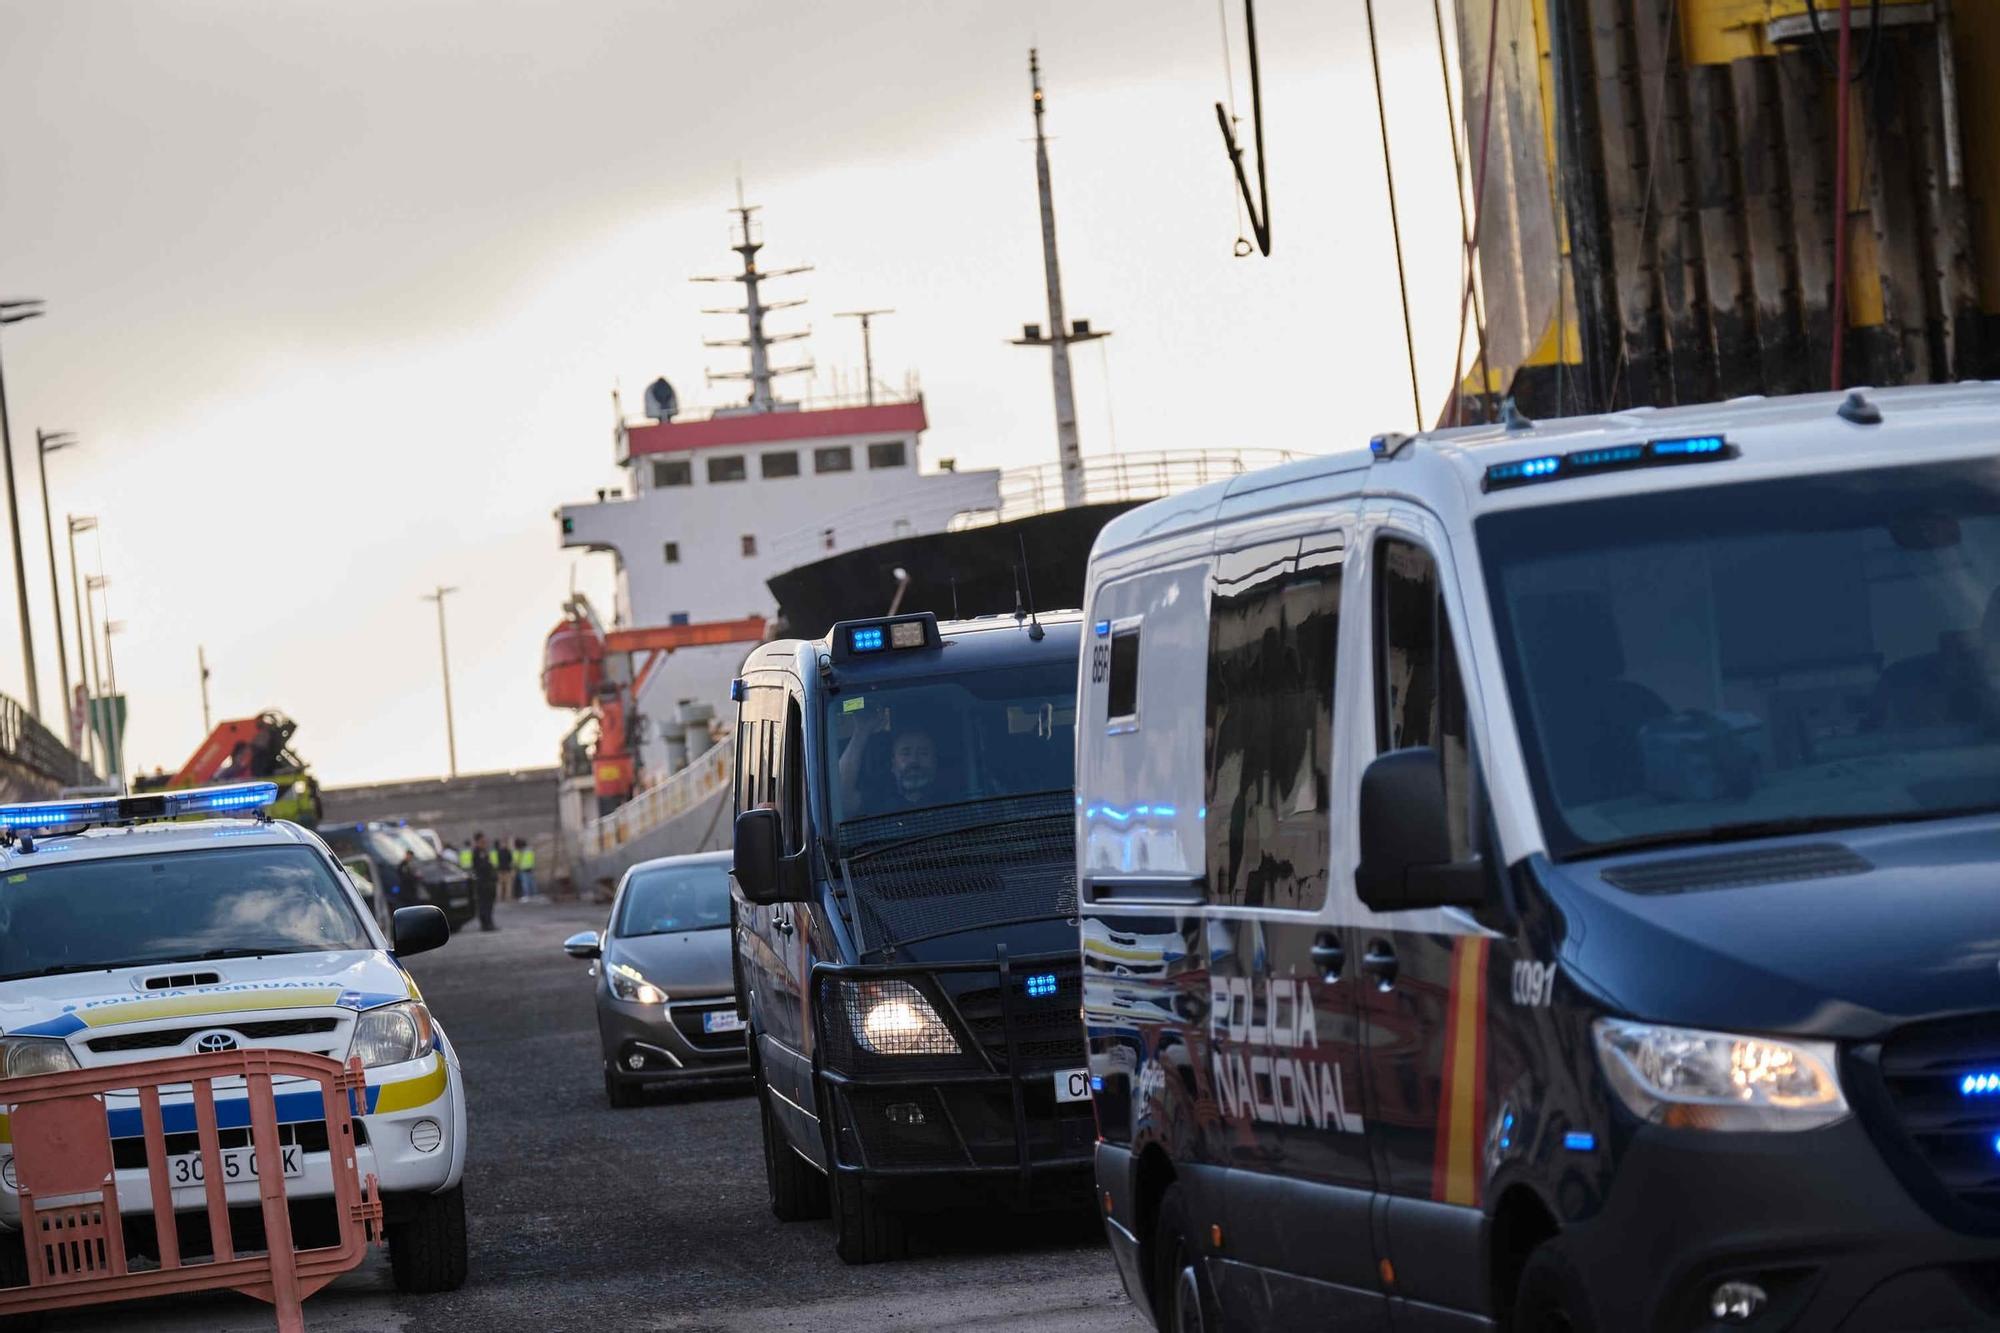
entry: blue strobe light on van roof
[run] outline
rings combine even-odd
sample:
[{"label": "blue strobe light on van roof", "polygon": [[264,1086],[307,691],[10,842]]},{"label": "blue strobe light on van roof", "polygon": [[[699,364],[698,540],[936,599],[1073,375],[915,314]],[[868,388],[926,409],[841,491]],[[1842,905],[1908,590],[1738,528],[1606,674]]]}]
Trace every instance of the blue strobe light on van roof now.
[{"label": "blue strobe light on van roof", "polygon": [[881,651],[887,647],[886,629],[878,625],[874,626],[858,627],[850,630],[850,650],[856,653],[867,653]]},{"label": "blue strobe light on van roof", "polygon": [[829,631],[835,660],[887,653],[938,647],[942,643],[934,613],[925,612],[877,620],[840,622]]},{"label": "blue strobe light on van roof", "polygon": [[1583,475],[1636,468],[1722,460],[1736,457],[1739,451],[1720,435],[1707,435],[1592,447],[1564,454],[1539,456],[1490,465],[1485,472],[1481,489],[1489,491]]}]

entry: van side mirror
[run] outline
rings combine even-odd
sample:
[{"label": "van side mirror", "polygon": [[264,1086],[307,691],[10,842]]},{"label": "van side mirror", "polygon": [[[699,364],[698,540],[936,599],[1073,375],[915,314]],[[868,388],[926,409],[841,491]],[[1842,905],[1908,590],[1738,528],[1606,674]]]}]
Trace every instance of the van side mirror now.
[{"label": "van side mirror", "polygon": [[1449,906],[1476,907],[1486,900],[1486,878],[1481,857],[1454,862],[1442,757],[1431,747],[1413,747],[1378,756],[1363,772],[1359,800],[1359,859],[1355,883],[1362,902],[1373,911],[1394,911]]},{"label": "van side mirror", "polygon": [[808,900],[803,852],[787,858],[782,852],[782,824],[777,810],[762,806],[739,813],[734,824],[733,874],[746,899],[761,906]]},{"label": "van side mirror", "polygon": [[444,912],[434,905],[416,905],[397,908],[392,917],[392,938],[396,954],[400,958],[431,950],[444,945],[450,937],[450,926]]}]

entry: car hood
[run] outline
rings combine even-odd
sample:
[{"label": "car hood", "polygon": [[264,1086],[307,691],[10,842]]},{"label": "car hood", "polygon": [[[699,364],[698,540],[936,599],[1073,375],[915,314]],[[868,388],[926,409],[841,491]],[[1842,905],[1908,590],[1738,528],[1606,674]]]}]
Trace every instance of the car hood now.
[{"label": "car hood", "polygon": [[[203,1022],[285,1010],[360,1010],[415,997],[417,991],[405,972],[388,954],[375,950],[352,950],[138,967],[22,979],[0,984],[0,1033],[65,1037],[82,1030],[175,1020]],[[192,975],[216,978],[211,982],[146,989],[147,984]]]},{"label": "car hood", "polygon": [[[1556,913],[1561,960],[1574,978],[1611,1010],[1652,1021],[1718,1029],[1869,1039],[1916,1020],[2000,1011],[2000,818],[1908,824],[1559,865],[1537,857],[1527,868]],[[1616,881],[1667,883],[1638,893]],[[1735,882],[1703,888],[1718,876]]]},{"label": "car hood", "polygon": [[610,939],[605,962],[623,962],[637,970],[672,997],[684,994],[703,995],[733,991],[732,956],[733,932],[723,927],[698,930]]}]

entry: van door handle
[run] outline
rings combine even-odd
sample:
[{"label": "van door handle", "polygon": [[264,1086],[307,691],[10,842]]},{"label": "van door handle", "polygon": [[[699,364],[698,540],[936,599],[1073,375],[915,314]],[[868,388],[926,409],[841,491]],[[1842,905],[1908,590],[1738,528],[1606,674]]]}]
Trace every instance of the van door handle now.
[{"label": "van door handle", "polygon": [[1316,938],[1309,955],[1314,965],[1318,970],[1324,983],[1331,984],[1339,980],[1345,961],[1345,951],[1334,932],[1322,932]]},{"label": "van door handle", "polygon": [[1387,940],[1375,939],[1369,942],[1360,966],[1363,971],[1376,979],[1380,989],[1386,991],[1393,987],[1397,978],[1399,965],[1396,953]]}]

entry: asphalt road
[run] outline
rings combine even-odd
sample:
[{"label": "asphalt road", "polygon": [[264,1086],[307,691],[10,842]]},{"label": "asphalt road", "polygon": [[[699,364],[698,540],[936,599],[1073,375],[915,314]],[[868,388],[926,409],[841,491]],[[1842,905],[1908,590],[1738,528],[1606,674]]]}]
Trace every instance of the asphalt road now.
[{"label": "asphalt road", "polygon": [[[612,1111],[604,1100],[586,967],[560,953],[565,935],[604,924],[602,907],[501,905],[497,934],[468,933],[411,963],[428,1001],[458,1047],[467,1079],[471,1141],[466,1180],[471,1256],[469,1282],[455,1294],[410,1297],[394,1293],[386,1258],[379,1253],[306,1303],[307,1326],[328,1333],[443,1333],[604,1329],[734,1333],[738,1330],[1066,1330],[1132,1333],[1144,1327],[1122,1293],[1095,1220],[976,1215],[925,1228],[928,1254],[901,1263],[850,1269],[834,1255],[830,1223],[779,1224],[766,1207],[754,1101],[744,1088],[653,1100],[636,1110]],[[61,1333],[154,1329],[185,1333],[249,1333],[274,1327],[269,1308],[227,1292],[51,1319]]]}]

